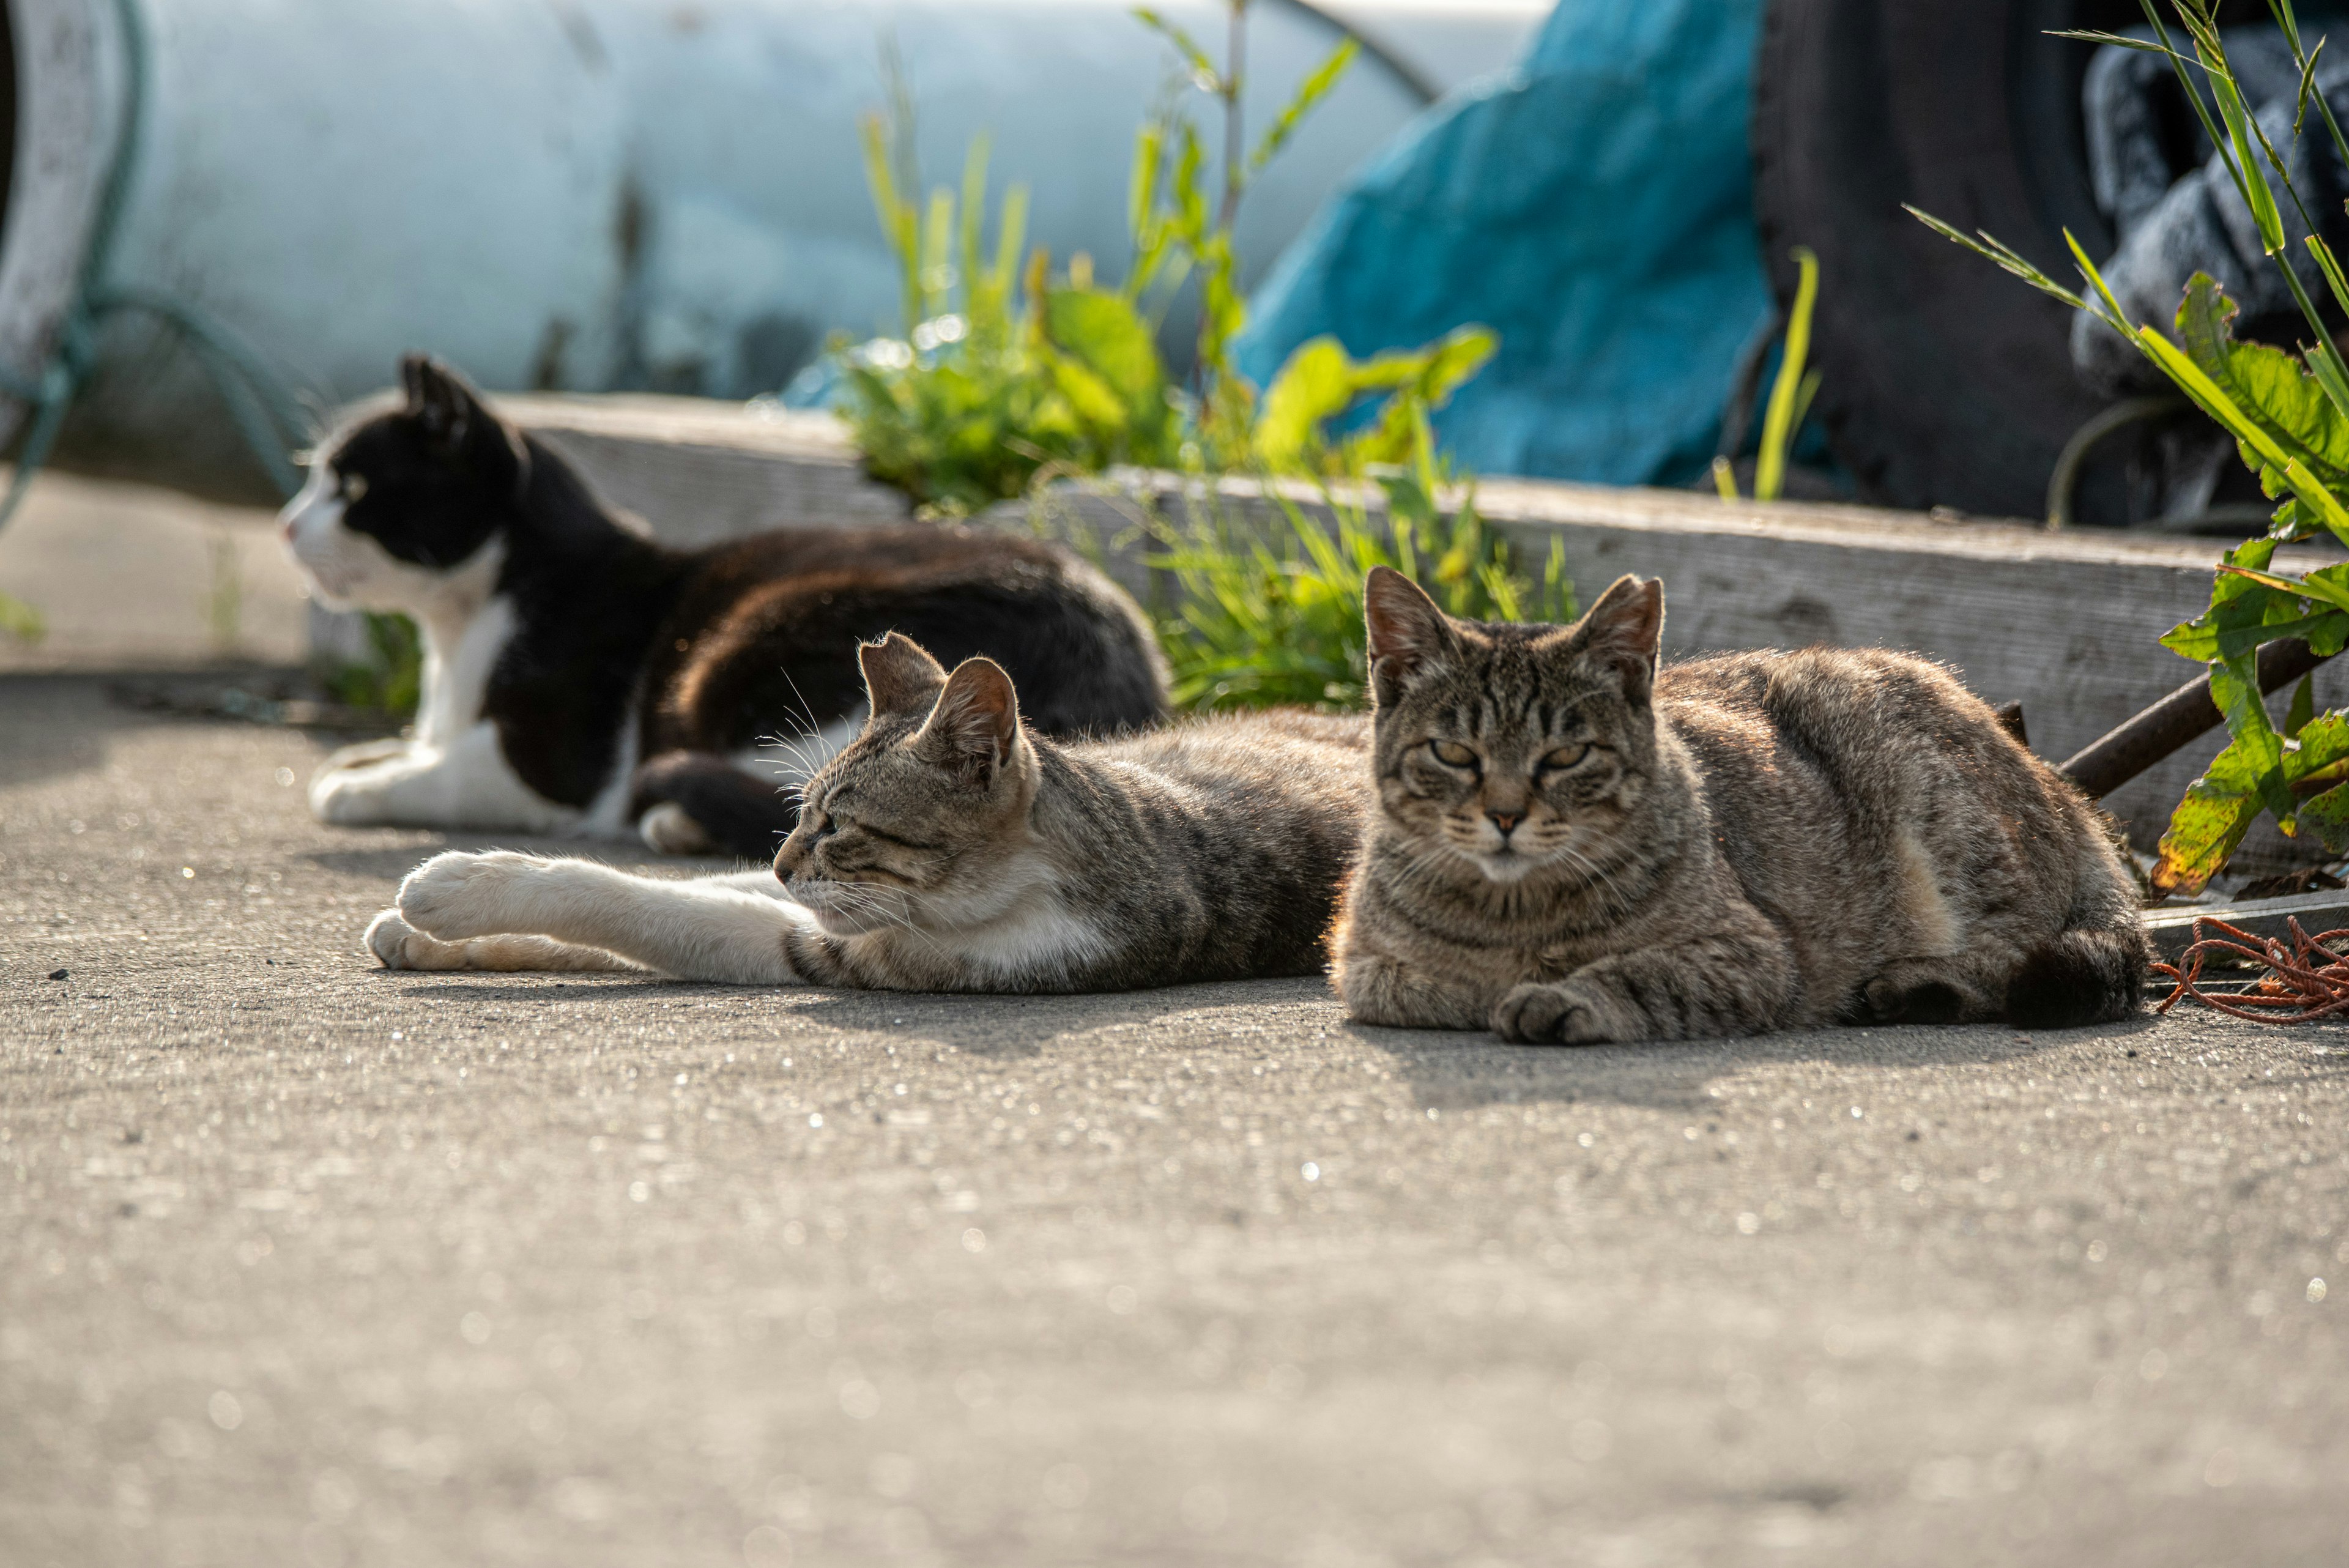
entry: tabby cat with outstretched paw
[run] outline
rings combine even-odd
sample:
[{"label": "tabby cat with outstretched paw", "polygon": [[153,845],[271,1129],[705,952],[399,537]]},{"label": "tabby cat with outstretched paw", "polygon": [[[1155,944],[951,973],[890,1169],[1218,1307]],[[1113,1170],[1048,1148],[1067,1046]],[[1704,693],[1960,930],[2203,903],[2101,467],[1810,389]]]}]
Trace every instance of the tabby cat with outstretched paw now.
[{"label": "tabby cat with outstretched paw", "polygon": [[685,980],[940,992],[1016,992],[1117,991],[1195,981],[1320,973],[1325,933],[1369,804],[1363,719],[1279,711],[1205,717],[1145,733],[1059,743],[1031,732],[1007,672],[981,657],[947,670],[912,640],[896,634],[857,649],[873,714],[861,733],[806,783],[802,813],[769,873],[680,880],[635,877],[586,860],[452,852],[429,859],[402,883],[398,909],[377,917],[367,946],[389,969],[653,970]]},{"label": "tabby cat with outstretched paw", "polygon": [[1940,666],[1897,652],[1823,649],[1720,656],[1660,668],[1662,585],[1624,576],[1571,627],[1454,620],[1402,575],[1379,567],[1366,585],[1378,805],[1332,936],[1336,981],[1354,1018],[1375,1024],[1490,1029],[1514,1042],[1667,1041],[1844,1022],[2008,1021],[2028,1026],[2064,1026],[2123,1018],[2136,1010],[2149,961],[2134,888],[2095,809]]}]

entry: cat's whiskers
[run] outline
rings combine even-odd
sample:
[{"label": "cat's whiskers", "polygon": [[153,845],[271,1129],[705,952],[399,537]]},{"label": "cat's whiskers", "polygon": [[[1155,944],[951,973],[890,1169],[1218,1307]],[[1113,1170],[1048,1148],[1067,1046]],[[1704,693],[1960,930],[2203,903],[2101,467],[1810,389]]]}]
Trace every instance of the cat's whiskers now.
[{"label": "cat's whiskers", "polygon": [[885,897],[884,890],[868,884],[840,882],[831,885],[847,891],[862,901],[857,907],[877,916],[889,925],[899,927],[935,950],[941,946],[934,935],[921,927],[912,917],[911,901],[904,893],[894,888],[885,890],[891,897]]},{"label": "cat's whiskers", "polygon": [[1609,903],[1618,909],[1629,909],[1630,903],[1609,872],[1596,860],[1575,849],[1569,841],[1559,844],[1552,853],[1555,860],[1566,863],[1569,868],[1585,872],[1585,887],[1594,883],[1604,888]]}]

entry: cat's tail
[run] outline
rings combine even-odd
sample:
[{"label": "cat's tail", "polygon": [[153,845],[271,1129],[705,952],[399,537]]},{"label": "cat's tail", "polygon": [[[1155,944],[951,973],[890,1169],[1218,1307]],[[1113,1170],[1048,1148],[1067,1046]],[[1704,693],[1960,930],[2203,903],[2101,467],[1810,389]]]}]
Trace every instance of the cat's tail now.
[{"label": "cat's tail", "polygon": [[2127,1019],[2139,1010],[2153,954],[2141,923],[2139,898],[2116,865],[2075,899],[2065,929],[2027,953],[2009,982],[2005,1009],[2008,1021],[2025,1028],[2065,1028]]},{"label": "cat's tail", "polygon": [[709,753],[678,750],[660,753],[640,764],[633,778],[629,814],[652,848],[667,853],[725,853],[755,859],[771,859],[795,825],[799,810],[799,792],[751,774],[726,757]]}]

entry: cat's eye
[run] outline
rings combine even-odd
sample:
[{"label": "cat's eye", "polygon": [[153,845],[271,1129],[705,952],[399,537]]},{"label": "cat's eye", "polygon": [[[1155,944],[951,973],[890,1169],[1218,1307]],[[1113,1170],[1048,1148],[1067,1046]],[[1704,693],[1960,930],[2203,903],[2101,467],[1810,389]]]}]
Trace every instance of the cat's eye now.
[{"label": "cat's eye", "polygon": [[1477,753],[1470,747],[1455,742],[1442,740],[1429,742],[1430,752],[1437,760],[1452,767],[1467,768],[1476,766],[1478,760]]},{"label": "cat's eye", "polygon": [[1587,744],[1573,744],[1554,749],[1542,757],[1537,766],[1537,772],[1556,772],[1572,767],[1587,755],[1589,749]]},{"label": "cat's eye", "polygon": [[368,487],[366,476],[359,474],[349,474],[340,477],[340,494],[347,503],[357,503],[365,497]]}]

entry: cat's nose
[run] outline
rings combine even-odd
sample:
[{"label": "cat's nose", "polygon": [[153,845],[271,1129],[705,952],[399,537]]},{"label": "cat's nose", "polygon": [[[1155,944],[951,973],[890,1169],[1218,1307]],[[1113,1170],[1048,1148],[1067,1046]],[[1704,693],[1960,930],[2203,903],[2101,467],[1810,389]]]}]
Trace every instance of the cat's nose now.
[{"label": "cat's nose", "polygon": [[1489,811],[1485,814],[1505,837],[1524,819],[1526,814],[1521,810],[1513,812]]}]

